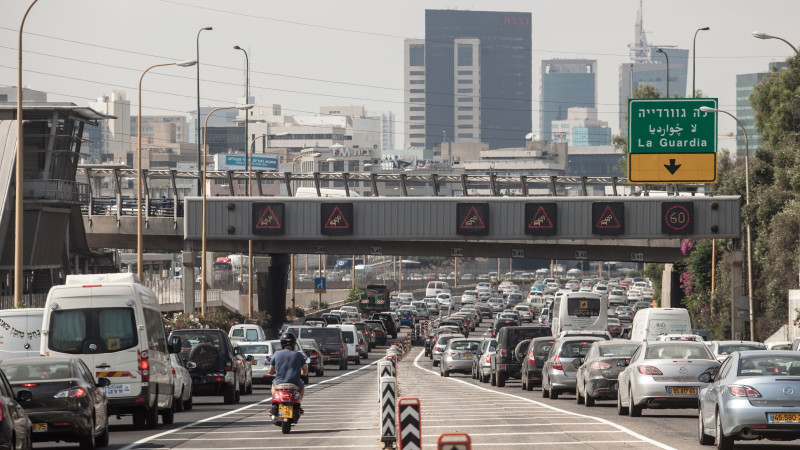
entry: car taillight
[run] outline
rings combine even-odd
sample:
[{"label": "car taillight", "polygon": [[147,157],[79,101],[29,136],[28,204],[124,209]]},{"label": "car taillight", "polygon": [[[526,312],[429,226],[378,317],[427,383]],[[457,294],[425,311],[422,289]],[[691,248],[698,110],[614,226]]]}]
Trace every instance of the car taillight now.
[{"label": "car taillight", "polygon": [[60,391],[54,395],[54,398],[80,398],[85,396],[86,392],[83,388],[77,387],[78,388],[65,389]]},{"label": "car taillight", "polygon": [[756,389],[750,386],[742,385],[732,385],[727,388],[731,394],[738,397],[746,397],[761,398],[762,396]]},{"label": "car taillight", "polygon": [[559,356],[556,356],[553,361],[553,369],[559,370],[563,370],[563,366],[562,364]]},{"label": "car taillight", "polygon": [[312,358],[316,358],[319,357],[319,353],[316,351],[312,351],[310,355]]},{"label": "car taillight", "polygon": [[172,368],[171,369],[173,376],[176,376],[176,371],[174,367]]},{"label": "car taillight", "polygon": [[486,358],[485,359],[485,364],[490,364],[491,362],[491,356],[487,354]]},{"label": "car taillight", "polygon": [[147,350],[142,351],[137,349],[138,362],[138,366],[141,377],[141,382],[149,382],[149,355]]},{"label": "car taillight", "polygon": [[638,371],[642,374],[647,375],[663,375],[663,374],[657,367],[647,365],[637,366]]},{"label": "car taillight", "polygon": [[21,385],[23,386],[21,387],[34,387],[38,386],[38,383],[26,383]]},{"label": "car taillight", "polygon": [[225,362],[224,370],[227,371],[228,371],[232,370],[232,366],[233,364],[232,360],[228,359],[226,359]]},{"label": "car taillight", "polygon": [[529,353],[528,362],[529,367],[536,367],[537,365],[535,358],[535,356],[533,352]]},{"label": "car taillight", "polygon": [[610,369],[612,366],[609,364],[602,362],[595,362],[590,366],[590,370],[601,370]]}]

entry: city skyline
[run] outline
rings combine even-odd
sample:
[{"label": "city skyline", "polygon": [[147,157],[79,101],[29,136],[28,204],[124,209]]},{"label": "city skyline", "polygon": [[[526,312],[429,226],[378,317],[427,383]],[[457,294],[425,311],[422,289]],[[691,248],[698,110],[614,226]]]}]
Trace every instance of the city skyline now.
[{"label": "city skyline", "polygon": [[[240,97],[244,78],[244,62],[233,46],[238,44],[250,52],[251,93],[259,103],[280,103],[286,114],[317,115],[321,105],[364,105],[368,111],[393,111],[396,131],[404,129],[403,100],[403,41],[408,38],[425,38],[425,9],[446,9],[454,4],[435,1],[375,5],[369,2],[351,2],[345,7],[322,3],[272,4],[266,9],[260,2],[246,1],[234,7],[216,7],[209,0],[191,4],[168,0],[146,0],[135,4],[113,1],[84,1],[80,13],[64,3],[37,3],[25,25],[23,85],[46,92],[50,101],[70,101],[82,106],[116,90],[124,90],[133,100],[140,73],[152,64],[195,58],[196,30],[209,25],[215,29],[200,36],[201,105],[230,105]],[[697,2],[644,2],[644,24],[650,42],[690,49],[693,31],[706,25],[712,28],[697,37],[697,87],[708,96],[720,98],[720,108],[736,112],[736,74],[759,72],[770,62],[784,60],[792,52],[783,42],[755,40],[749,32],[759,30],[794,41],[792,18],[800,11],[800,2],[769,1],[770,9],[743,0]],[[615,127],[618,111],[618,65],[630,61],[627,44],[632,41],[639,0],[631,0],[610,5],[587,1],[534,4],[521,1],[457,3],[456,8],[478,11],[518,11],[532,14],[532,131],[538,132],[540,108],[538,68],[542,60],[560,58],[598,59],[598,117]],[[196,108],[195,70],[170,67],[154,71],[144,80],[143,107],[145,115],[187,114]],[[28,1],[11,0],[0,23],[1,51],[7,63],[0,65],[0,86],[16,85],[16,31]],[[736,130],[733,121],[720,116],[721,135]],[[735,141],[720,138],[720,148],[735,148]],[[553,20],[570,10],[570,21]],[[147,28],[136,25],[146,20]]]}]

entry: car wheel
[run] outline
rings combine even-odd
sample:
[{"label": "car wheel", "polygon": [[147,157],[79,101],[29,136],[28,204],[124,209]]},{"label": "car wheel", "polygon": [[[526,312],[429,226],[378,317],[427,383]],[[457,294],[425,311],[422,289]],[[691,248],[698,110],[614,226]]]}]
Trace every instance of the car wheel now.
[{"label": "car wheel", "polygon": [[629,391],[628,412],[630,417],[640,417],[642,412],[642,406],[637,406],[634,401],[634,399],[632,395],[632,391]]},{"label": "car wheel", "polygon": [[576,403],[579,405],[584,404],[584,398],[581,394],[580,390],[576,387]]},{"label": "car wheel", "polygon": [[162,422],[164,425],[168,425],[173,423],[174,421],[174,402],[173,400],[173,404],[169,409],[165,410],[161,413],[162,418]]},{"label": "car wheel", "polygon": [[173,398],[173,404],[176,412],[182,412],[184,409],[184,405],[182,401],[183,395],[183,389],[182,387],[180,394],[177,398]]},{"label": "car wheel", "polygon": [[240,402],[241,398],[241,393],[240,389],[236,389],[235,391],[234,398],[234,404],[236,404]]},{"label": "car wheel", "polygon": [[732,449],[734,444],[734,438],[731,436],[726,437],[723,433],[722,425],[720,416],[717,410],[716,419],[716,434],[715,443],[718,450],[723,450]]},{"label": "car wheel", "polygon": [[435,360],[433,360],[433,367],[437,367],[439,366],[439,362],[438,362]]},{"label": "car wheel", "polygon": [[108,446],[109,442],[109,427],[108,418],[106,414],[105,425],[103,429],[103,432],[100,436],[96,438],[95,445],[99,448]]},{"label": "car wheel", "polygon": [[496,383],[497,387],[504,387],[506,382],[506,375],[504,372],[500,372],[498,371],[496,375]]},{"label": "car wheel", "polygon": [[145,425],[147,429],[152,429],[156,427],[158,422],[158,416],[157,399],[151,408],[146,408],[145,417]]},{"label": "car wheel", "polygon": [[560,394],[561,393],[555,390],[556,389],[551,389],[550,394],[550,398],[554,400],[558,398]]},{"label": "car wheel", "polygon": [[355,362],[354,360],[355,365],[359,365],[361,364],[361,360],[360,357],[355,358]]},{"label": "car wheel", "polygon": [[586,407],[593,407],[595,404],[595,398],[590,395],[586,389],[585,384],[584,387],[584,403]]},{"label": "car wheel", "polygon": [[542,384],[542,390],[541,394],[542,398],[548,398],[550,397],[550,393],[544,386],[544,384]]},{"label": "car wheel", "polygon": [[628,408],[623,406],[622,407],[621,393],[618,392],[617,399],[617,411],[618,415],[622,416],[628,414]]},{"label": "car wheel", "polygon": [[139,408],[135,409],[132,415],[134,428],[141,429],[145,427],[146,423],[145,415],[146,411],[144,407]]},{"label": "car wheel", "polygon": [[525,380],[526,377],[524,376],[522,377],[521,388],[523,390],[527,390],[526,384],[527,384]]},{"label": "car wheel", "polygon": [[82,436],[79,441],[81,449],[94,449],[96,444],[94,433],[95,429],[95,421],[93,416],[92,418],[89,431],[88,436]]},{"label": "car wheel", "polygon": [[253,385],[252,378],[247,384],[246,386],[245,393],[247,395],[251,395],[253,392]]},{"label": "car wheel", "polygon": [[700,445],[711,445],[715,443],[714,437],[710,436],[705,433],[704,425],[704,421],[702,413],[702,409],[699,408],[698,415],[698,440]]},{"label": "car wheel", "polygon": [[445,370],[442,371],[442,376],[445,377],[449,377],[449,371]]},{"label": "car wheel", "polygon": [[235,400],[235,397],[236,389],[234,385],[229,385],[231,386],[226,385],[224,388],[224,403],[227,404],[234,404]]},{"label": "car wheel", "polygon": [[324,373],[323,369],[319,368],[321,369],[316,370],[315,375],[318,377],[322,377]]},{"label": "car wheel", "polygon": [[194,396],[190,395],[189,399],[183,402],[184,408],[187,411],[192,409],[193,407],[193,397]]},{"label": "car wheel", "polygon": [[533,389],[533,385],[529,379],[526,384],[526,390],[528,391],[532,391]]},{"label": "car wheel", "polygon": [[496,375],[493,371],[490,375],[490,385],[492,386],[496,386]]}]

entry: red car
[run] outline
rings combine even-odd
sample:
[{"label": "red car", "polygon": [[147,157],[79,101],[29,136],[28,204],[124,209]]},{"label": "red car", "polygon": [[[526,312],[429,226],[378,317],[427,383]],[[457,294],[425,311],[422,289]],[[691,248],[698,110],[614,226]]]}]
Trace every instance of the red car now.
[{"label": "red car", "polygon": [[615,318],[608,318],[608,322],[607,329],[609,333],[612,337],[619,337],[622,331],[622,327],[619,319]]}]

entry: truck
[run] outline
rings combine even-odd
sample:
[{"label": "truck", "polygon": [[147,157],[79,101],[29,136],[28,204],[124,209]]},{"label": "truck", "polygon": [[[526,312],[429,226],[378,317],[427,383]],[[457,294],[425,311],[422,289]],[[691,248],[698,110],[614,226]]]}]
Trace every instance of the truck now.
[{"label": "truck", "polygon": [[390,311],[390,291],[386,285],[370,284],[363,290],[359,304],[359,309],[362,314],[370,315],[374,313]]}]

